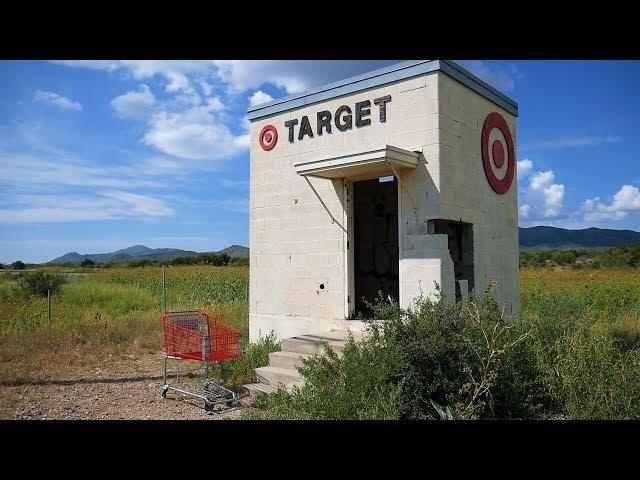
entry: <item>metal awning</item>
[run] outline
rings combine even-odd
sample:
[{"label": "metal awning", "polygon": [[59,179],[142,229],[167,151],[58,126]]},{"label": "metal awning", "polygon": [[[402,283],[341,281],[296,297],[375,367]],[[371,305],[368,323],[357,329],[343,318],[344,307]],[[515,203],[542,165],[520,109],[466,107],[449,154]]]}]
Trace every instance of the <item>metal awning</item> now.
[{"label": "metal awning", "polygon": [[385,147],[341,156],[327,156],[306,160],[295,164],[296,171],[299,175],[329,178],[348,178],[354,180],[371,179],[391,175],[395,175],[396,171],[417,168],[419,153],[402,149],[394,146],[386,145]]}]

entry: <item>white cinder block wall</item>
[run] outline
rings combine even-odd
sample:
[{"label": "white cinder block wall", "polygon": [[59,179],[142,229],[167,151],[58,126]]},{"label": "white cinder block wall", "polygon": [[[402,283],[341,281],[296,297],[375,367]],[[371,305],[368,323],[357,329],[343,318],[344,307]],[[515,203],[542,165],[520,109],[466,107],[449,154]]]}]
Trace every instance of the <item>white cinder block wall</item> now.
[{"label": "white cinder block wall", "polygon": [[[254,341],[273,330],[280,339],[302,334],[326,332],[335,329],[361,329],[360,322],[345,319],[347,295],[350,291],[346,245],[350,226],[345,191],[350,179],[331,180],[297,175],[294,164],[314,158],[362,152],[389,145],[421,153],[417,169],[400,173],[411,197],[399,187],[400,301],[405,308],[420,294],[433,295],[435,281],[450,299],[454,296],[453,264],[448,252],[446,235],[427,235],[427,220],[437,218],[473,223],[475,290],[484,290],[495,279],[497,299],[512,316],[517,315],[519,299],[518,276],[517,197],[515,176],[510,191],[500,196],[491,189],[484,174],[480,150],[480,136],[484,119],[489,112],[497,111],[506,119],[515,143],[515,116],[440,70],[435,71],[272,113],[251,112],[250,197],[250,339]],[[332,125],[332,134],[317,135],[316,113],[325,109],[333,113],[342,105],[353,106],[364,100],[371,101],[371,125],[340,132]],[[260,147],[258,137],[264,125],[273,125],[278,131],[277,145],[267,152]],[[306,114],[311,122],[314,138],[297,139],[301,119]],[[387,95],[393,98],[386,105],[386,123],[380,123],[378,106],[373,105],[373,99]],[[289,143],[285,121],[297,118],[295,142]]]}]

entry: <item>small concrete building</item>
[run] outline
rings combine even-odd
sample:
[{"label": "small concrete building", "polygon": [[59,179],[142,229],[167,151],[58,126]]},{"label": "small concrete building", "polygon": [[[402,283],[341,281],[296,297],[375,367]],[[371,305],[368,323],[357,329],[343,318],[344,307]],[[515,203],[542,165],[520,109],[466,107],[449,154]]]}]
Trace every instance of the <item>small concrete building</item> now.
[{"label": "small concrete building", "polygon": [[353,318],[380,292],[408,308],[420,295],[435,297],[439,290],[449,302],[463,299],[473,290],[480,292],[492,286],[496,299],[511,319],[518,315],[519,301],[517,183],[515,154],[517,103],[452,61],[432,60],[405,62],[250,108],[248,114],[251,126],[250,183],[250,336],[252,341],[274,330],[279,338],[336,331],[360,331],[364,325]]}]

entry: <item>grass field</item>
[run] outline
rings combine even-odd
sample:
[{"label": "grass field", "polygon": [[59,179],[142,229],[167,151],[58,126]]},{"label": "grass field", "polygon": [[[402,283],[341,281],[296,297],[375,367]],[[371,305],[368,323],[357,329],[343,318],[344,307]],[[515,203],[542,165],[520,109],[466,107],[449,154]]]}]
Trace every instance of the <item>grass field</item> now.
[{"label": "grass field", "polygon": [[640,269],[633,268],[621,269],[599,269],[591,270],[524,268],[521,272],[521,314],[524,319],[537,317],[556,318],[560,321],[569,321],[573,322],[588,321],[597,327],[608,328],[625,343],[627,348],[633,348],[640,340]]},{"label": "grass field", "polygon": [[[613,418],[627,418],[631,409],[618,405],[618,399],[635,401],[638,392],[619,393],[621,386],[640,385],[640,365],[637,353],[640,340],[640,269],[600,269],[590,270],[523,268],[521,272],[521,323],[536,331],[538,346],[530,347],[539,360],[549,394],[567,406],[564,410],[574,417],[581,417],[583,411],[592,418],[609,418],[600,406],[609,402]],[[0,275],[0,381],[50,375],[56,365],[78,366],[108,355],[157,353],[162,346],[160,314],[163,302],[161,269],[155,267],[88,270],[76,269],[52,300],[52,320],[48,326],[46,299],[28,295],[20,288],[20,280],[8,272]],[[168,309],[206,308],[221,321],[242,331],[248,341],[248,303],[247,292],[249,268],[243,267],[182,266],[167,268]],[[256,365],[266,364],[268,352],[278,348],[271,340],[262,345],[250,347],[242,360],[225,365],[220,372],[228,386],[248,382]],[[583,340],[579,332],[606,332],[606,339],[614,338],[615,342],[601,348]],[[572,330],[570,335],[549,333],[563,325],[581,326],[588,330]],[[599,381],[604,385],[602,392],[592,393],[590,384]],[[593,398],[587,405],[581,396]],[[608,371],[617,372],[614,377],[608,376]],[[576,372],[584,372],[578,381]],[[50,271],[68,270],[53,267]]]},{"label": "grass field", "polygon": [[[89,362],[107,354],[142,354],[156,352],[162,348],[161,315],[163,304],[161,269],[152,267],[97,270],[68,276],[68,282],[52,299],[51,325],[48,320],[46,299],[24,293],[20,285],[20,279],[9,273],[0,274],[0,363],[14,366],[11,372],[0,371],[0,375],[14,379],[29,375],[31,371],[40,370],[43,363],[49,368],[52,354],[61,365],[74,357],[76,363]],[[167,308],[171,310],[190,309],[206,309],[222,322],[241,331],[246,344],[248,340],[248,267],[234,267],[182,266],[167,268]],[[276,348],[273,342],[267,341],[257,346],[250,345],[244,358],[224,365],[222,374],[229,385],[251,381],[253,362],[264,363],[270,350]],[[69,271],[55,267],[48,272]]]},{"label": "grass field", "polygon": [[[117,343],[131,341],[141,341],[153,348],[159,348],[161,340],[158,322],[163,303],[161,268],[140,268],[134,269],[116,268],[70,277],[68,282],[52,300],[51,331],[67,334],[82,343]],[[167,269],[167,308],[174,309],[209,308],[232,326],[247,332],[247,303],[248,267],[176,267]],[[46,299],[23,295],[20,291],[18,281],[8,274],[4,274],[0,286],[0,334],[4,336],[13,334],[28,333],[28,337],[36,336],[48,327]]]}]

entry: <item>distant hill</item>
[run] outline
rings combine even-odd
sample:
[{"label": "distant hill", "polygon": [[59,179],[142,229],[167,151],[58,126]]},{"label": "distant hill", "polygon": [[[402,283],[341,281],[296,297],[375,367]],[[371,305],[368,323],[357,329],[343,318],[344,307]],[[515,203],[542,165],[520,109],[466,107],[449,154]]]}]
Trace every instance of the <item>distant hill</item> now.
[{"label": "distant hill", "polygon": [[[573,230],[547,226],[519,227],[519,242],[521,250],[536,250],[564,248],[602,248],[636,243],[640,243],[640,232],[635,231],[592,228]],[[127,248],[108,253],[82,254],[75,252],[69,252],[48,262],[54,264],[61,264],[66,263],[79,264],[86,258],[99,262],[117,261],[130,259],[171,260],[180,257],[196,256],[199,252],[168,248],[152,249],[143,245],[135,245]],[[217,252],[206,252],[210,253],[225,253],[231,257],[249,257],[249,248],[241,245],[232,245]]]},{"label": "distant hill", "polygon": [[[179,257],[188,257],[198,255],[198,252],[178,249],[166,248],[160,248],[154,249],[141,245],[134,245],[134,246],[108,253],[80,254],[76,252],[69,252],[46,263],[57,264],[62,264],[66,263],[79,264],[85,259],[90,259],[96,262],[104,262],[134,259],[164,260],[169,261]],[[225,253],[231,257],[249,257],[249,248],[238,245],[233,245],[217,252],[209,252],[212,253]]]},{"label": "distant hill", "polygon": [[535,250],[565,248],[573,248],[577,249],[586,248],[600,248],[640,243],[640,232],[628,230],[620,230],[592,228],[573,230],[547,226],[537,226],[527,228],[519,227],[519,242],[521,250]]},{"label": "distant hill", "polygon": [[248,247],[237,245],[232,245],[216,253],[222,254],[225,253],[231,257],[237,257],[248,258],[250,251]]}]

